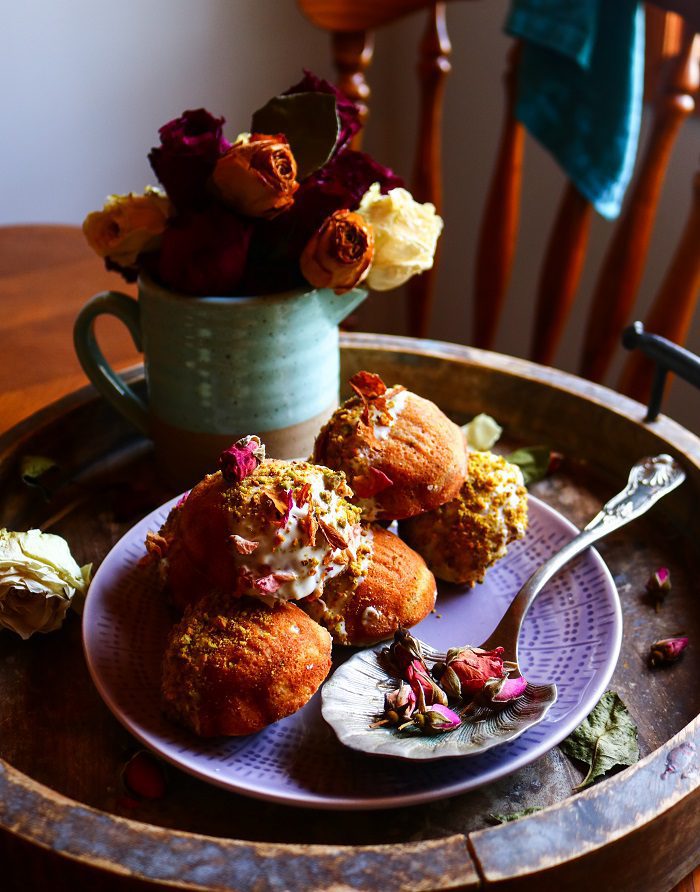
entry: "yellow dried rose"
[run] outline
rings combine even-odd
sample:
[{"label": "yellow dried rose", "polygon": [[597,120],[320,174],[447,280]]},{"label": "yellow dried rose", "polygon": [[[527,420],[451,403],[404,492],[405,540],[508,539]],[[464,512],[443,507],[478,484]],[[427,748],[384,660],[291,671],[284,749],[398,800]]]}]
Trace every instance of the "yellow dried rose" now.
[{"label": "yellow dried rose", "polygon": [[213,183],[222,201],[245,216],[271,218],[292,205],[294,195],[299,185],[296,180],[297,166],[289,144],[283,135],[254,134],[241,134],[231,148],[217,161],[212,177]]},{"label": "yellow dried rose", "polygon": [[433,204],[416,202],[408,191],[402,188],[391,189],[387,194],[381,194],[379,184],[375,182],[363,196],[357,211],[372,227],[375,245],[374,256],[366,282],[371,289],[380,291],[392,289],[403,284],[414,275],[432,267],[438,238],[443,228],[442,218],[437,215]]},{"label": "yellow dried rose", "polygon": [[35,529],[23,533],[0,529],[0,628],[11,629],[25,639],[37,632],[50,632],[60,627],[72,600],[76,594],[85,595],[89,584],[91,565],[80,567],[71,554],[67,543],[62,537]]},{"label": "yellow dried rose", "polygon": [[312,285],[319,288],[325,287],[334,289],[337,294],[341,294],[351,289],[365,279],[373,256],[373,236],[371,228],[359,214],[345,210],[337,210],[328,218],[308,242],[300,258],[300,267],[305,279]]},{"label": "yellow dried rose", "polygon": [[153,187],[147,187],[144,194],[110,195],[101,211],[94,211],[87,216],[83,224],[83,232],[89,244],[98,255],[124,268],[133,267],[139,255],[155,250],[159,246],[161,237],[171,212],[171,203],[162,191]]}]

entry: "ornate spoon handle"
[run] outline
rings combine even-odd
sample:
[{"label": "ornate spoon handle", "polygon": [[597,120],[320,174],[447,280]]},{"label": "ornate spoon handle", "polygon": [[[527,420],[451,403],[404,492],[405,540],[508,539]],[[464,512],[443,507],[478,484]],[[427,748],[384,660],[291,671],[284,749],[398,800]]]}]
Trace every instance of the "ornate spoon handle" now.
[{"label": "ornate spoon handle", "polygon": [[501,644],[507,647],[507,642],[513,642],[517,656],[517,640],[523,619],[533,601],[548,581],[569,561],[596,541],[638,517],[645,512],[658,500],[681,484],[685,478],[685,474],[679,464],[669,455],[663,454],[654,457],[644,458],[635,464],[630,472],[627,486],[618,494],[609,500],[600,511],[581,532],[552,556],[531,575],[521,588],[496,628],[483,645],[486,649]]}]

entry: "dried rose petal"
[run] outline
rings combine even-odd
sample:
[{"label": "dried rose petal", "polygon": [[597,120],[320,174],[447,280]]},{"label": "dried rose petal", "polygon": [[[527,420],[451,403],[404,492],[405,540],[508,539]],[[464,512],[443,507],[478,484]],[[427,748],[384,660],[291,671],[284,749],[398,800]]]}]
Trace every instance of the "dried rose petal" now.
[{"label": "dried rose petal", "polygon": [[188,497],[190,493],[189,489],[188,491],[184,492],[174,507],[178,509],[184,504]]},{"label": "dried rose petal", "polygon": [[240,554],[248,555],[254,552],[259,546],[259,542],[253,540],[249,540],[237,534],[232,534],[230,538],[237,552]]},{"label": "dried rose petal", "polygon": [[224,479],[230,483],[239,483],[253,472],[265,458],[265,449],[258,436],[251,435],[237,441],[219,455],[219,464]]},{"label": "dried rose petal", "polygon": [[306,481],[295,494],[295,499],[297,506],[301,507],[310,502],[311,492],[311,484]]},{"label": "dried rose petal", "polygon": [[162,559],[167,552],[169,544],[167,539],[160,534],[152,531],[147,531],[145,541],[146,554],[142,559],[142,563],[145,564]]},{"label": "dried rose petal", "polygon": [[370,498],[382,491],[393,485],[391,478],[382,471],[371,466],[366,475],[357,475],[353,478],[352,487],[355,495],[360,498]]},{"label": "dried rose petal", "polygon": [[316,544],[316,535],[319,527],[319,523],[315,515],[311,510],[309,512],[299,517],[298,522],[299,527],[305,535],[309,544],[314,548]]},{"label": "dried rose petal", "polygon": [[258,578],[253,582],[256,589],[265,594],[274,594],[284,583],[292,581],[296,578],[295,574],[282,571],[277,571]]},{"label": "dried rose petal", "polygon": [[373,399],[385,393],[387,388],[380,376],[374,373],[366,371],[360,371],[352,376],[349,380],[350,386],[363,401]]},{"label": "dried rose petal", "polygon": [[651,645],[648,661],[650,667],[653,668],[664,665],[668,665],[678,660],[689,643],[689,638],[686,636],[677,636],[660,640]]},{"label": "dried rose petal", "polygon": [[162,798],[165,794],[167,789],[165,770],[161,762],[146,751],[142,750],[136,753],[125,765],[122,772],[122,780],[128,792],[142,799],[149,799],[153,800]]}]

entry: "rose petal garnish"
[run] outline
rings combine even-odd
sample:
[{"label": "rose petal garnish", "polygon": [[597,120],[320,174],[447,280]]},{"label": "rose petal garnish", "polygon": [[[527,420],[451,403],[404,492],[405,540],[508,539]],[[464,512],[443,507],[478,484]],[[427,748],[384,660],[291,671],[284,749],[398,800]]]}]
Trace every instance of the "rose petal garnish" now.
[{"label": "rose petal garnish", "polygon": [[295,499],[297,506],[301,507],[310,502],[311,490],[311,484],[307,482],[303,484],[295,494]]},{"label": "rose petal garnish", "polygon": [[292,581],[296,578],[294,573],[281,571],[277,571],[258,578],[253,582],[256,589],[265,594],[274,594],[284,583]]},{"label": "rose petal garnish", "polygon": [[655,668],[659,666],[668,665],[678,660],[689,643],[689,637],[680,635],[657,641],[651,645],[648,661],[650,667]]},{"label": "rose petal garnish", "polygon": [[237,534],[232,534],[230,538],[236,550],[239,554],[248,555],[254,552],[259,546],[259,542],[254,540],[249,540]]},{"label": "rose petal garnish", "polygon": [[386,392],[387,388],[380,376],[377,374],[362,370],[356,373],[349,380],[350,387],[354,390],[357,395],[364,400],[370,400],[382,395]]},{"label": "rose petal garnish", "polygon": [[357,475],[353,478],[352,484],[352,488],[355,495],[360,498],[370,498],[388,488],[392,486],[393,482],[387,474],[380,470],[370,466],[367,474]]},{"label": "rose petal garnish", "polygon": [[316,545],[316,536],[319,526],[318,520],[313,512],[309,510],[306,514],[301,515],[298,519],[299,528],[305,533],[308,543],[313,547]]},{"label": "rose petal garnish", "polygon": [[256,470],[265,457],[265,448],[258,436],[252,435],[243,438],[237,441],[219,455],[219,464],[224,479],[230,483],[239,483]]},{"label": "rose petal garnish", "polygon": [[328,542],[334,549],[344,549],[348,547],[348,542],[338,530],[319,517],[318,522],[318,526]]}]

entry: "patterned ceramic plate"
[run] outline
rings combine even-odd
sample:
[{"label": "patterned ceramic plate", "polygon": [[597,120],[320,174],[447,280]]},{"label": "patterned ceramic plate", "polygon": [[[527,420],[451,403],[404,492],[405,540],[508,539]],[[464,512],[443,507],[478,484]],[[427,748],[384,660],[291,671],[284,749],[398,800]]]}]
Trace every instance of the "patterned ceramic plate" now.
[{"label": "patterned ceramic plate", "polygon": [[[164,603],[150,587],[148,575],[138,566],[147,530],[159,528],[175,499],[141,520],[114,546],[98,570],[90,587],[83,618],[84,649],[92,678],[111,711],[136,738],[176,766],[204,780],[242,794],[300,806],[330,809],[368,809],[401,806],[452,796],[490,782],[532,762],[564,738],[587,715],[607,687],[620,650],[622,623],[617,591],[607,567],[595,550],[589,550],[551,581],[526,616],[521,642],[522,671],[532,683],[556,683],[560,695],[543,721],[510,742],[473,756],[418,763],[367,755],[345,748],[322,718],[320,692],[297,713],[248,738],[201,740],[167,721],[159,711],[160,662],[171,617]],[[436,611],[413,630],[415,635],[439,651],[455,644],[484,641],[526,577],[577,532],[573,525],[548,506],[530,496],[530,525],[526,537],[511,546],[506,557],[491,569],[483,584],[468,592],[456,586],[441,586]],[[350,653],[337,653],[337,664],[346,660]]]}]

